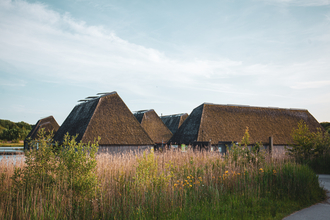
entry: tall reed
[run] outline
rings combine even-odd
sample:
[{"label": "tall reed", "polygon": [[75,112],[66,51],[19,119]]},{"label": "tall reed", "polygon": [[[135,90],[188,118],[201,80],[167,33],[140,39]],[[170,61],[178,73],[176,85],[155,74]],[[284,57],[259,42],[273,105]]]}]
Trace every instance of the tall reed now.
[{"label": "tall reed", "polygon": [[24,192],[13,196],[12,179],[9,178],[14,175],[15,167],[24,167],[22,163],[11,164],[7,165],[5,160],[0,161],[1,180],[0,184],[0,219],[35,219],[39,218],[50,219],[192,219],[280,219],[292,212],[321,200],[324,198],[324,192],[319,186],[317,177],[310,168],[284,159],[273,160],[265,154],[261,156],[252,154],[248,161],[243,150],[239,152],[237,158],[231,152],[226,158],[215,152],[195,152],[191,150],[184,152],[170,150],[161,153],[152,151],[141,154],[130,153],[113,155],[109,154],[97,154],[96,172],[98,184],[94,197],[88,200],[82,200],[78,203],[73,200],[78,199],[63,191],[63,183],[57,182],[53,190],[44,192],[35,190],[30,193]]}]

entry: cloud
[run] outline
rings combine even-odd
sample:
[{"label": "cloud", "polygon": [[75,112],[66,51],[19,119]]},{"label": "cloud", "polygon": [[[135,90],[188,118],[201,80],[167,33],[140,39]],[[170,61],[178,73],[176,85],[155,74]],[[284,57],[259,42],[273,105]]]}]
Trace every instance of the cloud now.
[{"label": "cloud", "polygon": [[281,4],[295,6],[319,6],[330,5],[330,0],[260,0],[267,3],[274,4]]},{"label": "cloud", "polygon": [[[226,58],[208,59],[197,58],[190,60],[175,58],[166,55],[159,50],[132,43],[118,36],[113,30],[109,30],[103,26],[93,26],[79,20],[74,19],[69,13],[62,14],[50,9],[44,4],[19,1],[0,0],[0,61],[9,65],[17,72],[24,74],[26,81],[5,82],[6,85],[26,85],[30,79],[50,83],[74,85],[89,88],[95,88],[100,91],[124,90],[139,97],[153,97],[148,100],[170,100],[176,102],[177,91],[188,91],[189,100],[179,100],[182,103],[194,100],[193,95],[203,91],[208,95],[208,100],[212,102],[223,99],[218,98],[220,94],[232,102],[238,103],[242,100],[248,104],[251,97],[260,102],[261,98],[276,97],[280,100],[296,96],[295,91],[301,92],[306,89],[321,89],[329,85],[330,58],[326,56],[321,59],[298,63],[287,63],[282,65],[270,63],[266,64],[257,62],[247,64],[240,60],[231,60]],[[162,98],[155,90],[155,86],[162,86],[168,96]],[[205,102],[203,95],[199,98]],[[8,70],[5,74],[13,74]],[[302,93],[298,95],[303,98]],[[3,82],[0,86],[5,86]],[[292,96],[288,95],[292,92]]]},{"label": "cloud", "polygon": [[184,61],[170,58],[158,50],[131,43],[119,37],[112,31],[106,29],[102,26],[91,26],[82,21],[75,20],[69,13],[61,14],[50,9],[46,5],[38,3],[28,3],[24,1],[17,1],[1,0],[0,5],[0,60],[9,63],[34,78],[61,83],[65,81],[75,83],[89,83],[101,84],[110,87],[116,85],[127,89],[139,81],[149,84],[154,83],[192,84],[197,83],[202,78],[209,78],[216,75],[225,77],[233,72],[234,68],[241,66],[242,62],[225,59],[217,60],[203,60],[197,59],[189,61]]},{"label": "cloud", "polygon": [[16,87],[23,87],[27,84],[26,83],[25,81],[21,81],[21,80],[13,82],[14,81],[10,81],[3,79],[1,79],[0,86]]},{"label": "cloud", "polygon": [[330,81],[312,81],[308,82],[302,82],[294,83],[296,84],[292,85],[292,88],[297,89],[312,89],[319,88],[327,86],[330,86]]}]

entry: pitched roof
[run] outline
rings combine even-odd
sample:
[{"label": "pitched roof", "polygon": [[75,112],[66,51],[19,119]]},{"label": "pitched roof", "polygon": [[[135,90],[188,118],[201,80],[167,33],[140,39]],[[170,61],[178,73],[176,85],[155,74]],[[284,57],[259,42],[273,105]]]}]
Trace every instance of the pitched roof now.
[{"label": "pitched roof", "polygon": [[293,109],[270,108],[243,106],[239,106],[219,105],[205,103],[195,108],[171,139],[170,142],[185,143],[187,144],[196,141],[207,141],[211,140],[211,144],[216,144],[220,141],[241,141],[247,127],[249,128],[250,140],[251,144],[258,142],[267,143],[270,136],[273,136],[275,145],[284,145],[292,143],[291,133],[293,128],[297,127],[299,121],[302,120],[309,126],[310,130],[314,132],[321,127],[317,121],[307,110]]},{"label": "pitched roof", "polygon": [[33,127],[29,134],[27,135],[26,140],[29,138],[29,139],[33,139],[37,138],[37,135],[40,129],[44,128],[46,133],[47,132],[53,131],[53,133],[56,133],[59,128],[59,126],[57,122],[56,121],[53,116],[49,116],[41,119],[37,121],[37,122]]},{"label": "pitched roof", "polygon": [[103,145],[151,145],[154,143],[138,122],[125,104],[116,92],[111,93],[101,94],[101,96],[87,98],[80,104],[76,105],[57,132],[54,138],[55,141],[62,143],[64,135],[68,132],[70,135],[74,135],[78,134],[77,141],[81,141],[85,143],[92,141],[99,136],[102,137],[98,144]]},{"label": "pitched roof", "polygon": [[141,125],[155,143],[159,143],[166,142],[172,137],[172,133],[166,126],[153,109],[149,110],[145,110],[134,112],[134,115],[136,118],[141,124]]},{"label": "pitched roof", "polygon": [[184,121],[188,116],[188,114],[186,113],[180,113],[182,114],[177,114],[162,116],[160,117],[163,122],[170,130],[173,134],[175,133]]}]

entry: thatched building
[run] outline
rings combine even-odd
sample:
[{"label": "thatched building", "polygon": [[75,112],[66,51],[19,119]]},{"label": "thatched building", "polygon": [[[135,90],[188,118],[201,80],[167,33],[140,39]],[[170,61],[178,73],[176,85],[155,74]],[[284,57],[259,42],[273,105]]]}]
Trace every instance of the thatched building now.
[{"label": "thatched building", "polygon": [[162,116],[160,117],[164,124],[168,127],[170,131],[174,134],[182,124],[187,117],[188,117],[188,114],[186,113],[180,113],[182,114],[177,114]]},{"label": "thatched building", "polygon": [[55,141],[62,143],[64,135],[67,133],[70,135],[78,135],[76,141],[85,143],[92,142],[98,137],[101,137],[99,151],[107,150],[109,152],[124,152],[127,150],[140,150],[146,149],[153,145],[154,143],[117,93],[118,92],[113,92],[85,98],[81,104],[76,105],[57,132],[54,138]]},{"label": "thatched building", "polygon": [[51,132],[56,133],[59,128],[59,126],[53,116],[48,116],[50,117],[43,118],[37,121],[37,122],[32,128],[32,129],[24,141],[24,149],[29,149],[29,145],[31,140],[35,140],[38,136],[38,132],[42,129],[44,129],[46,133],[46,134]]},{"label": "thatched building", "polygon": [[247,127],[249,128],[250,142],[252,144],[259,142],[265,145],[269,145],[269,137],[273,137],[273,146],[286,146],[293,142],[291,135],[293,129],[297,127],[299,121],[303,120],[309,127],[312,132],[316,132],[317,128],[322,128],[315,118],[306,110],[294,109],[270,108],[243,106],[223,105],[204,103],[194,109],[178,130],[169,141],[175,143],[193,144],[195,142],[207,142],[212,145],[216,145],[220,142],[239,142],[241,141]]},{"label": "thatched building", "polygon": [[135,117],[139,122],[144,129],[155,143],[167,143],[172,136],[172,133],[163,122],[157,114],[153,109],[149,110],[145,110],[137,111],[133,113]]}]

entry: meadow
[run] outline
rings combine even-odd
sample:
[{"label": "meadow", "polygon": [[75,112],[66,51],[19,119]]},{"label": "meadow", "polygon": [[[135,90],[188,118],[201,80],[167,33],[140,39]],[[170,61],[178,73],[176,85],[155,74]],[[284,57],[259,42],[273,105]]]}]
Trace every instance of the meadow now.
[{"label": "meadow", "polygon": [[[168,150],[160,153],[151,151],[140,154],[128,153],[123,155],[95,154],[97,143],[86,150],[83,146],[76,143],[70,139],[67,144],[73,146],[64,154],[55,152],[41,146],[38,152],[31,152],[26,154],[25,162],[19,161],[15,164],[4,160],[0,160],[0,219],[7,219],[281,219],[293,212],[325,199],[325,191],[319,187],[317,176],[308,166],[296,164],[292,159],[285,156],[273,160],[266,152],[260,151],[256,148],[249,150],[244,146],[234,146],[227,155],[223,156],[216,152],[206,152],[194,151],[190,149],[186,152]],[[44,145],[48,146],[45,140]],[[55,158],[65,158],[60,160]]]}]

